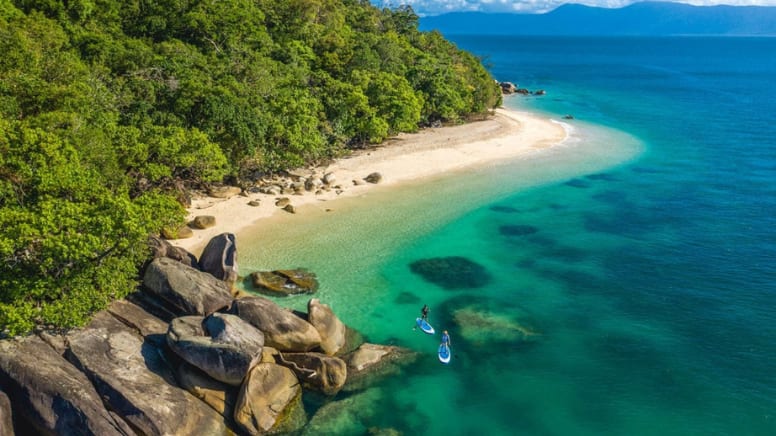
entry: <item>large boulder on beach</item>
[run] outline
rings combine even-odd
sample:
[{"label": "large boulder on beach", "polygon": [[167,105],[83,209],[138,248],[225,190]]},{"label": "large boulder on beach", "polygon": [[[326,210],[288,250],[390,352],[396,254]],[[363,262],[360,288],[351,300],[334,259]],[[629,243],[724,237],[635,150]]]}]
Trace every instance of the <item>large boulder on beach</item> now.
[{"label": "large boulder on beach", "polygon": [[235,300],[230,311],[263,332],[265,336],[265,344],[281,351],[292,351],[302,352],[311,350],[321,345],[321,337],[317,330],[309,323],[288,310],[265,298],[259,297],[246,297]]},{"label": "large boulder on beach", "polygon": [[490,281],[491,277],[485,267],[465,257],[459,256],[452,256],[448,257],[442,257],[422,259],[412,262],[409,266],[412,272],[419,275],[424,279],[443,288],[451,290],[483,287]]},{"label": "large boulder on beach", "polygon": [[[40,339],[35,336],[13,341],[0,341],[0,388],[7,394],[13,405],[13,412],[17,419],[23,420],[39,434],[84,434],[107,435],[129,435],[134,434],[126,422],[111,415],[104,406],[100,396],[86,376]],[[10,415],[0,421],[1,429],[7,429],[5,420],[9,419]]]},{"label": "large boulder on beach", "polygon": [[153,258],[164,257],[172,259],[194,268],[199,268],[198,261],[194,255],[181,247],[174,246],[166,240],[155,236],[149,236],[148,243]]},{"label": "large boulder on beach", "polygon": [[205,229],[213,227],[216,225],[216,217],[211,215],[200,215],[195,217],[189,224],[189,226],[195,229]]},{"label": "large boulder on beach", "polygon": [[243,191],[240,187],[230,186],[213,186],[208,189],[208,194],[210,197],[227,199],[239,194]]},{"label": "large boulder on beach", "polygon": [[144,274],[143,283],[146,291],[162,300],[175,310],[180,315],[206,315],[230,306],[232,298],[228,285],[224,282],[215,278],[211,275],[166,258],[157,258],[149,265]]},{"label": "large boulder on beach", "polygon": [[265,338],[261,332],[235,315],[215,313],[208,317],[190,316],[176,318],[170,324],[167,334],[167,344],[179,357],[217,380],[230,385],[239,386],[252,366],[260,361]]},{"label": "large boulder on beach", "polygon": [[311,299],[308,303],[308,321],[317,330],[321,337],[321,350],[328,355],[334,355],[338,352],[345,346],[347,339],[347,328],[334,313],[328,305],[320,303],[319,299]]},{"label": "large boulder on beach", "polygon": [[86,329],[73,332],[68,335],[70,347],[66,357],[87,376],[109,409],[121,417],[140,433],[149,435],[196,434],[221,435],[227,432],[223,417],[181,388],[177,387],[172,371],[163,355],[163,350],[146,341],[133,329],[120,322],[105,312],[99,312]]},{"label": "large boulder on beach", "polygon": [[289,369],[273,363],[260,363],[250,371],[240,390],[234,412],[234,419],[241,430],[250,435],[256,435],[270,433],[290,432],[299,429],[305,424],[306,418],[301,402],[302,389],[293,372]]},{"label": "large boulder on beach", "polygon": [[236,239],[234,234],[230,233],[223,233],[212,238],[205,247],[199,259],[199,264],[202,271],[209,273],[215,277],[226,282],[231,287],[236,282],[238,275],[237,254]]},{"label": "large boulder on beach", "polygon": [[364,178],[365,181],[369,183],[376,184],[381,182],[383,178],[382,174],[378,172],[373,172]]},{"label": "large boulder on beach", "polygon": [[288,269],[290,270],[259,271],[251,273],[250,277],[253,287],[257,290],[269,293],[275,295],[287,295],[307,293],[313,293],[317,291],[319,287],[319,283],[315,274],[304,269]]},{"label": "large boulder on beach", "polygon": [[313,389],[321,392],[327,395],[334,395],[341,390],[347,379],[347,365],[342,359],[320,353],[312,352],[307,353],[280,353],[278,360],[278,364],[285,366],[293,371],[304,387]]}]

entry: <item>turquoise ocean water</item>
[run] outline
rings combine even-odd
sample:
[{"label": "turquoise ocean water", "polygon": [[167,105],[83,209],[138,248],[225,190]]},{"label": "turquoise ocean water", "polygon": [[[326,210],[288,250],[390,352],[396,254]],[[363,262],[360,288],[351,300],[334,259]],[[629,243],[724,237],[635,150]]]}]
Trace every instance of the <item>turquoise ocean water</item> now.
[{"label": "turquoise ocean water", "polygon": [[[607,38],[451,37],[459,46],[484,57],[495,77],[532,89],[546,89],[547,96],[506,98],[505,107],[541,112],[557,120],[570,113],[570,139],[547,153],[391,190],[375,189],[364,197],[332,203],[330,212],[309,209],[293,224],[266,223],[239,238],[241,272],[305,266],[318,274],[322,286],[317,296],[372,342],[397,344],[420,352],[420,358],[403,372],[365,391],[341,393],[333,400],[307,395],[304,402],[311,416],[321,407],[331,413],[312,419],[308,434],[366,434],[371,430],[392,428],[404,434],[445,435],[776,435],[776,123],[776,38]],[[410,265],[420,259],[461,257],[481,267],[441,272],[452,280],[431,282],[412,272]],[[449,366],[436,359],[438,339],[411,329],[423,303],[431,306],[430,323],[451,333],[453,357]],[[276,299],[288,307],[304,308],[309,296]]]}]

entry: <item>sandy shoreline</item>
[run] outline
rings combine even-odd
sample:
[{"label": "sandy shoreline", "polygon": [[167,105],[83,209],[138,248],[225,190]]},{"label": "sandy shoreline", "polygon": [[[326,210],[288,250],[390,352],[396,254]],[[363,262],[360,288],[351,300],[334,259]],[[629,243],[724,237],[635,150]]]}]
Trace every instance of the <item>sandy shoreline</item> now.
[{"label": "sandy shoreline", "polygon": [[[338,198],[358,196],[369,190],[398,184],[482,165],[493,164],[528,155],[562,142],[567,134],[560,124],[534,114],[503,109],[498,109],[495,115],[487,120],[457,126],[426,129],[418,133],[400,135],[376,148],[357,152],[351,156],[336,161],[328,166],[295,172],[301,174],[316,173],[319,177],[330,172],[336,179],[332,184],[341,188],[318,193],[305,192],[301,195],[275,195],[260,193],[234,196],[228,199],[205,197],[193,199],[189,209],[188,220],[200,215],[215,216],[216,226],[207,229],[194,230],[194,237],[169,241],[198,255],[212,237],[223,232],[239,233],[263,219],[279,215],[296,216],[274,205],[277,198],[287,197],[295,208],[316,204],[327,206]],[[364,177],[375,172],[382,174],[382,180],[379,184],[363,183]],[[260,205],[248,205],[252,200]],[[354,180],[364,184],[356,185]]]}]

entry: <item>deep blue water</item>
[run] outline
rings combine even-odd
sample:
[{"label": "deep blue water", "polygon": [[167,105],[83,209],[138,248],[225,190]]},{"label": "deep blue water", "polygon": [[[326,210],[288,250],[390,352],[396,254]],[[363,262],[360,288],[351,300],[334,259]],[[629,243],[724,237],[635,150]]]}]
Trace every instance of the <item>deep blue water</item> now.
[{"label": "deep blue water", "polygon": [[[345,405],[334,420],[318,420],[308,428],[310,433],[364,434],[370,430],[391,428],[407,434],[646,435],[776,435],[776,122],[776,38],[592,38],[447,36],[463,48],[482,56],[497,79],[548,92],[544,97],[507,97],[504,106],[543,112],[556,119],[571,113],[569,124],[584,133],[588,122],[627,132],[643,142],[644,151],[633,159],[591,170],[583,167],[529,186],[516,182],[512,192],[469,203],[459,193],[451,194],[445,205],[426,205],[423,209],[462,207],[438,219],[438,225],[402,216],[389,225],[375,217],[347,227],[335,240],[306,237],[304,244],[260,254],[247,252],[243,266],[280,268],[305,265],[317,271],[322,282],[321,299],[374,342],[391,342],[422,352],[421,359],[402,373],[365,392],[339,394]],[[436,339],[409,330],[423,303],[431,305],[431,323],[451,331],[453,359],[448,367],[436,362]],[[428,281],[412,271],[411,265],[421,259],[462,257],[483,269],[458,265],[444,273],[453,281]],[[625,140],[617,135],[595,135],[590,139],[616,150]],[[558,167],[551,163],[515,169],[514,179],[532,171],[551,173]],[[502,187],[510,173],[497,169]],[[402,200],[394,198],[391,207],[402,211]],[[307,299],[285,301],[302,308]],[[266,241],[252,248],[259,251],[271,246]],[[322,234],[336,235],[336,228],[325,228]],[[310,414],[321,404],[308,401]]]},{"label": "deep blue water", "polygon": [[[558,195],[573,203],[591,238],[613,236],[622,241],[614,250],[592,243],[581,256],[595,256],[602,269],[595,277],[570,273],[569,265],[557,276],[571,292],[602,297],[629,322],[670,332],[674,344],[664,350],[634,338],[611,337],[592,345],[604,353],[602,364],[629,365],[633,378],[614,380],[606,376],[601,385],[611,384],[612,396],[633,394],[630,385],[662,392],[669,405],[683,395],[675,414],[697,414],[697,421],[688,417],[686,428],[666,429],[676,433],[769,434],[776,430],[776,255],[776,124],[772,118],[776,102],[776,38],[567,38],[451,37],[460,47],[485,57],[495,77],[532,89],[546,89],[546,96],[506,102],[622,129],[639,137],[647,144],[647,152],[634,163],[600,178],[588,179],[572,198],[562,191],[576,188],[562,185],[512,197],[508,204],[531,202]],[[643,427],[644,434],[654,433],[649,427]]]}]

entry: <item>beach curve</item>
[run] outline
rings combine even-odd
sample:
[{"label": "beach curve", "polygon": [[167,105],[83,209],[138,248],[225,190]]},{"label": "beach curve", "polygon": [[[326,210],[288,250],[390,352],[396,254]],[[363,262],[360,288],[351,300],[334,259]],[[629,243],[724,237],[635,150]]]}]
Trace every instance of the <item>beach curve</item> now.
[{"label": "beach curve", "polygon": [[[519,158],[539,152],[561,143],[567,138],[568,132],[561,124],[537,114],[500,108],[488,119],[460,125],[424,129],[416,133],[403,133],[375,147],[355,152],[326,166],[304,170],[316,174],[332,173],[342,189],[321,192],[318,196],[311,192],[287,196],[296,209],[314,205],[327,205],[339,198],[359,196],[372,189],[388,187],[439,175]],[[237,234],[255,226],[262,220],[281,214],[292,215],[275,205],[276,199],[282,196],[260,193],[251,193],[220,199],[205,196],[194,198],[188,210],[187,220],[191,222],[196,216],[207,215],[215,217],[216,226],[205,229],[195,229],[193,237],[169,241],[197,255],[212,237],[225,232]],[[362,183],[365,176],[376,172],[382,175],[380,184]]]}]

